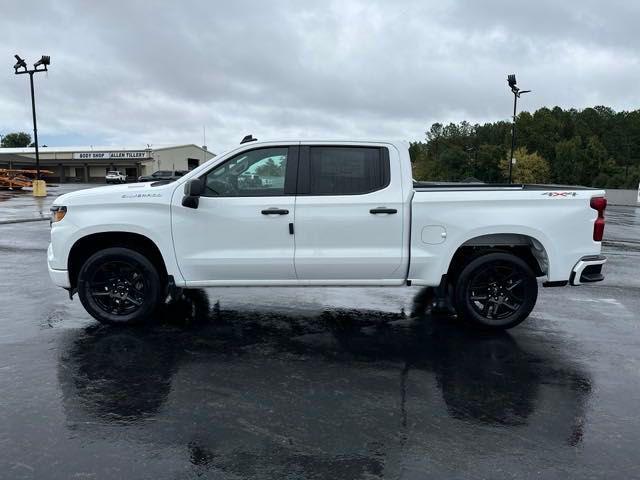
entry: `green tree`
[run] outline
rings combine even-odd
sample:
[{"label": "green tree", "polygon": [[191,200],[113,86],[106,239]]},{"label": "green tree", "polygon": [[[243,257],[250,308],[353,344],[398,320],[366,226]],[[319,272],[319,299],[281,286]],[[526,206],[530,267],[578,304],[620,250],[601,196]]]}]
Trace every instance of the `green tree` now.
[{"label": "green tree", "polygon": [[578,182],[583,185],[590,186],[594,186],[594,177],[598,174],[605,168],[605,164],[607,160],[608,154],[605,148],[596,135],[593,135],[588,138],[584,151],[584,155],[581,156],[578,167],[579,171]]},{"label": "green tree", "polygon": [[572,139],[560,142],[555,145],[555,158],[552,164],[552,178],[555,183],[564,183],[569,184],[578,183],[579,179],[579,171],[578,173],[579,160],[582,156],[581,137],[574,137]]},{"label": "green tree", "polygon": [[475,160],[472,176],[484,182],[493,183],[501,182],[503,179],[499,164],[500,159],[506,158],[507,154],[507,149],[501,145],[490,145],[484,144],[479,147]]},{"label": "green tree", "polygon": [[421,142],[411,142],[409,149],[409,153],[411,161],[413,178],[420,180],[430,178],[433,172],[433,163],[428,156],[427,145]]},{"label": "green tree", "polygon": [[461,146],[454,145],[444,150],[440,157],[439,161],[441,170],[444,174],[444,178],[441,180],[458,181],[463,179],[463,178],[471,175],[469,164],[469,156]]},{"label": "green tree", "polygon": [[13,132],[3,136],[2,141],[0,147],[7,148],[15,148],[26,147],[31,144],[31,137],[28,133],[22,132]]},{"label": "green tree", "polygon": [[[543,108],[531,113],[524,111],[517,116],[517,146],[526,148],[528,152],[534,152],[547,162],[550,169],[549,181],[568,184],[579,184],[610,188],[635,187],[640,175],[640,110],[617,112],[607,106],[597,106],[581,110],[556,108]],[[413,143],[411,154],[415,178],[427,180],[460,180],[471,175],[486,182],[502,181],[500,161],[505,159],[511,143],[511,122],[503,121],[473,125],[464,121],[459,123],[434,123],[426,133],[426,141]]]},{"label": "green tree", "polygon": [[555,153],[555,145],[561,138],[562,124],[557,118],[557,114],[547,108],[541,108],[534,113],[530,132],[527,138],[522,135],[519,137],[518,144],[524,146],[530,151],[534,151],[552,163]]},{"label": "green tree", "polygon": [[[545,183],[549,181],[550,175],[550,168],[548,162],[541,156],[535,152],[529,153],[526,148],[522,147],[513,152],[517,163],[513,167],[512,175],[514,183]],[[505,179],[508,178],[509,166],[509,157],[505,156],[500,161],[500,168]]]}]

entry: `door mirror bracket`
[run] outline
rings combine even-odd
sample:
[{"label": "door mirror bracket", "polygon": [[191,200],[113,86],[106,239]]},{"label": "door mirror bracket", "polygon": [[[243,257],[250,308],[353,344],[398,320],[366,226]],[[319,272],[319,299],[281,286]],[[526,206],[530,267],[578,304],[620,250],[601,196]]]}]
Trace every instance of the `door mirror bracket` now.
[{"label": "door mirror bracket", "polygon": [[193,179],[188,181],[185,185],[184,190],[184,196],[182,200],[182,206],[189,208],[197,209],[199,205],[199,198],[204,192],[204,180],[200,179]]}]

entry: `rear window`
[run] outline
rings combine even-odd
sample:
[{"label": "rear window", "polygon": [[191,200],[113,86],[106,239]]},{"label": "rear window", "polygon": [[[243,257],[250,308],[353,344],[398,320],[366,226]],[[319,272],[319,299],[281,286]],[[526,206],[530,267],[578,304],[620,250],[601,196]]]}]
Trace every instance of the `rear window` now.
[{"label": "rear window", "polygon": [[378,148],[362,147],[316,146],[310,148],[309,161],[309,195],[348,195],[369,193],[384,188],[388,183],[388,156],[382,154],[382,149]]}]

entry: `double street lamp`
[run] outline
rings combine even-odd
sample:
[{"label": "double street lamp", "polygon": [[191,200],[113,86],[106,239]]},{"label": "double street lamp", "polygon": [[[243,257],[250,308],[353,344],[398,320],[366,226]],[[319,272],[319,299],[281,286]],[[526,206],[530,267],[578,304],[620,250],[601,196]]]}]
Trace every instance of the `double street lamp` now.
[{"label": "double street lamp", "polygon": [[40,173],[39,150],[36,114],[33,75],[37,72],[47,72],[50,64],[50,56],[43,55],[39,61],[35,62],[32,69],[28,69],[26,61],[18,55],[13,55],[17,61],[13,68],[14,68],[16,75],[29,74],[32,110],[34,137],[36,164],[36,180],[34,183],[34,196],[43,196],[47,194],[45,188],[40,182]]},{"label": "double street lamp", "polygon": [[516,117],[517,99],[523,94],[531,92],[531,90],[520,90],[516,83],[516,79],[515,74],[510,74],[507,78],[508,84],[511,90],[514,95],[513,118],[512,129],[512,135],[511,150],[509,166],[509,184],[513,183],[512,182],[512,172],[514,161],[514,154],[516,138]]}]

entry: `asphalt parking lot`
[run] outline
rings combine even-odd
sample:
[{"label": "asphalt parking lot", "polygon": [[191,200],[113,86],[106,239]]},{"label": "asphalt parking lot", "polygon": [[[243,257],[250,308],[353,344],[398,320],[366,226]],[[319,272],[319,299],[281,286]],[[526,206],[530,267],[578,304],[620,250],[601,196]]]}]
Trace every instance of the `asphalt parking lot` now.
[{"label": "asphalt parking lot", "polygon": [[[604,283],[588,287],[543,289],[531,319],[505,334],[489,335],[470,331],[449,320],[422,315],[418,288],[380,289],[371,288],[209,289],[182,309],[164,313],[157,326],[133,329],[101,327],[87,315],[77,300],[49,283],[46,266],[49,223],[0,224],[0,478],[118,478],[182,479],[197,478],[298,478],[302,479],[451,478],[640,478],[640,414],[640,209],[615,207],[609,209],[604,253],[609,257]],[[7,212],[16,201],[10,196],[0,210]]]}]

